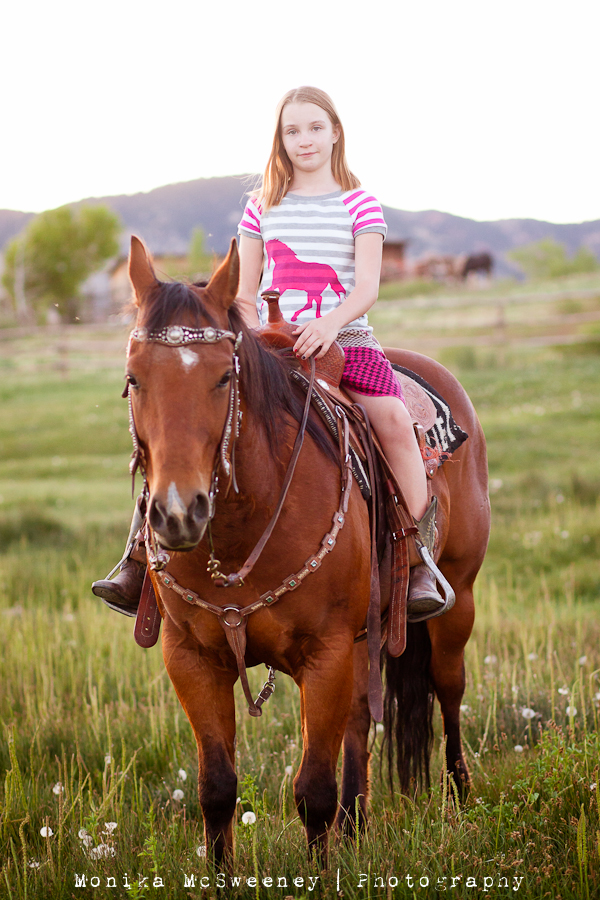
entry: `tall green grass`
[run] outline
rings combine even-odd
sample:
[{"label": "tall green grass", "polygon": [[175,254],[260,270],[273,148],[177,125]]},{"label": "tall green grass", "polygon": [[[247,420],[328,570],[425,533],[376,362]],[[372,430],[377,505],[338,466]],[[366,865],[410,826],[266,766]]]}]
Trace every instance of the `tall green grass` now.
[{"label": "tall green grass", "polygon": [[[451,896],[591,898],[600,894],[599,567],[600,522],[596,452],[600,415],[600,374],[597,357],[546,350],[525,356],[515,352],[446,359],[473,396],[488,436],[494,524],[489,554],[476,587],[477,621],[467,652],[467,684],[462,713],[465,751],[473,777],[473,793],[461,809],[442,774],[441,728],[436,720],[433,790],[402,798],[379,775],[380,732],[373,728],[372,804],[368,831],[353,845],[332,836],[329,870],[320,873],[307,858],[304,834],[293,805],[292,779],[301,756],[298,692],[292,682],[279,674],[276,691],[259,720],[250,718],[238,691],[236,858],[233,874],[243,882],[227,892],[239,897],[336,897],[339,886],[344,898],[435,897],[444,885]],[[0,463],[0,763],[0,898],[217,897],[217,874],[207,869],[196,789],[197,762],[193,735],[166,676],[159,648],[144,652],[133,643],[131,621],[112,613],[89,594],[90,581],[105,574],[120,554],[131,508],[126,471],[129,445],[119,371],[109,370],[63,378],[59,373],[3,380]],[[257,691],[267,672],[253,669],[251,679]],[[184,874],[196,876],[196,887],[184,886]],[[244,812],[255,813],[255,824],[243,824]],[[86,875],[86,887],[76,887],[75,875]],[[319,876],[311,892],[308,879]]]}]

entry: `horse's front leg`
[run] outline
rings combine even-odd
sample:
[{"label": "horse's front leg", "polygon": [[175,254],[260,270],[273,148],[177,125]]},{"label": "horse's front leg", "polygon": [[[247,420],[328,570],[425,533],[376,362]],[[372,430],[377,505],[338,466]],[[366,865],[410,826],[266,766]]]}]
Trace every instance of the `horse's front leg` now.
[{"label": "horse's front leg", "polygon": [[371,722],[371,718],[368,705],[368,643],[364,640],[354,646],[354,678],[352,702],[349,716],[343,740],[343,758],[341,799],[336,818],[336,826],[348,837],[354,837],[358,818],[359,829],[363,830],[366,824],[369,793],[369,768],[370,754],[368,750],[368,739]]},{"label": "horse's front leg", "polygon": [[167,615],[164,622],[163,639],[163,653],[167,671],[194,732],[198,750],[198,780],[199,798],[204,820],[207,852],[216,865],[230,866],[233,854],[233,830],[232,823],[237,798],[237,778],[234,766],[235,716],[233,688],[238,672],[217,665],[204,656],[196,643],[175,626]]},{"label": "horse's front leg", "polygon": [[294,795],[300,817],[306,829],[309,851],[315,854],[322,865],[327,864],[328,832],[334,820],[337,807],[336,766],[352,700],[353,665],[351,641],[346,640],[333,649],[331,646],[310,659],[296,679],[300,689],[303,744],[303,753],[300,767],[294,782]]}]

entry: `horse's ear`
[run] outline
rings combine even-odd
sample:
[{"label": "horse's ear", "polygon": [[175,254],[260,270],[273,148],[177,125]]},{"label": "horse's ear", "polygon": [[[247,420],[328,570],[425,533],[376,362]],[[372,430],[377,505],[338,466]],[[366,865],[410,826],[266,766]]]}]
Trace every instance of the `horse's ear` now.
[{"label": "horse's ear", "polygon": [[232,238],[228,254],[224,260],[213,274],[207,286],[207,291],[215,302],[227,309],[231,306],[237,295],[239,284],[239,256],[236,239]]},{"label": "horse's ear", "polygon": [[153,267],[151,255],[142,240],[136,236],[132,234],[129,258],[129,277],[135,293],[135,302],[138,307],[143,300],[144,294],[158,283]]}]

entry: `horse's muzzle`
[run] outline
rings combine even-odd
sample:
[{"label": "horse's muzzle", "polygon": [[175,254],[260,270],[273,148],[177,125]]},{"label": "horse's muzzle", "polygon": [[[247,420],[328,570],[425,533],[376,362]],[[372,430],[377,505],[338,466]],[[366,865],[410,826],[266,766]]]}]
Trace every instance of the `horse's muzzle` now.
[{"label": "horse's muzzle", "polygon": [[204,493],[198,493],[186,509],[179,501],[173,502],[172,498],[165,500],[155,496],[150,501],[148,513],[149,522],[160,544],[164,549],[176,551],[190,550],[197,546],[203,536],[208,523],[210,506],[208,498]]}]

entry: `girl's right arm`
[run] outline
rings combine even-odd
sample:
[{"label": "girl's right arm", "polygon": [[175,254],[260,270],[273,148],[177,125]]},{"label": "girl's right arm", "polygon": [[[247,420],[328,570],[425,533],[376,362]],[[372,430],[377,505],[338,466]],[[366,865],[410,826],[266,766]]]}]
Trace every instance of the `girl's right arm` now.
[{"label": "girl's right arm", "polygon": [[263,263],[263,241],[241,234],[239,247],[240,263],[240,281],[238,293],[238,304],[243,317],[246,324],[253,328],[258,327],[260,323],[257,309],[256,300]]}]

